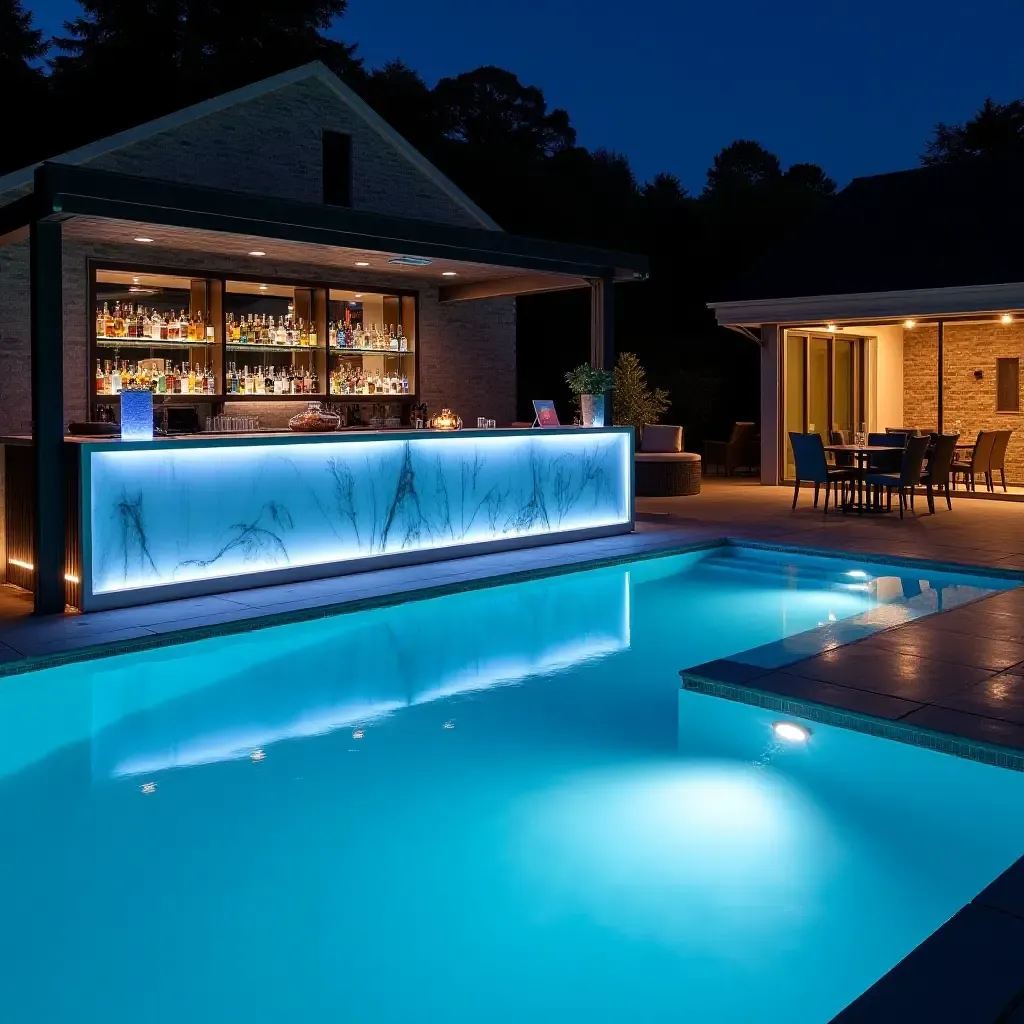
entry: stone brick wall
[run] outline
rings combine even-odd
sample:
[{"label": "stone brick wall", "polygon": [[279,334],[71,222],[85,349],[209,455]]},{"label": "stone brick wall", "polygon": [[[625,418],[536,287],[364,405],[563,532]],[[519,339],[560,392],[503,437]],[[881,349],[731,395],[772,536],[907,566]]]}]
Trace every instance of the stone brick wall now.
[{"label": "stone brick wall", "polygon": [[0,247],[0,435],[29,433],[31,429],[30,350],[30,301],[29,246],[28,240]]},{"label": "stone brick wall", "polygon": [[[436,287],[416,287],[406,277],[360,274],[357,281],[339,277],[337,270],[317,265],[284,263],[258,258],[240,258],[128,245],[94,244],[65,241],[63,270],[65,351],[64,370],[65,419],[86,418],[94,373],[88,365],[88,331],[94,311],[88,309],[88,259],[161,266],[204,274],[247,274],[360,288],[367,291],[395,289],[418,290],[419,300],[419,394],[433,413],[446,404],[461,415],[466,424],[475,426],[477,417],[486,415],[505,425],[515,418],[515,298],[471,301],[450,306],[438,304]],[[19,354],[12,363],[14,388],[24,388],[24,431],[30,426],[30,397],[28,391],[28,310],[26,277]],[[287,405],[292,415],[291,403],[263,403],[256,413],[268,426],[284,419],[282,410],[276,415],[271,406]],[[9,417],[5,402],[0,401],[0,419],[6,424]],[[257,403],[236,403],[252,409]],[[16,431],[5,425],[0,433]]]},{"label": "stone brick wall", "polygon": [[87,166],[184,183],[317,203],[322,202],[322,128],[345,133],[352,137],[352,207],[357,210],[472,227],[484,226],[466,207],[458,203],[341,100],[327,85],[316,79],[307,79],[93,159]]},{"label": "stone brick wall", "polygon": [[[944,328],[943,357],[943,427],[948,432],[959,431],[965,440],[973,440],[981,430],[1013,429],[1006,459],[1007,482],[1024,483],[1024,412],[1002,413],[996,411],[996,358],[1016,358],[1024,361],[1024,323],[1005,325],[995,321],[984,323],[946,324]],[[904,397],[906,425],[934,429],[937,422],[937,327],[929,325],[904,332]]]},{"label": "stone brick wall", "polygon": [[[930,431],[936,430],[938,412],[938,390],[937,327],[933,325],[923,325],[903,332],[903,395],[904,413],[902,426],[914,427]],[[893,426],[898,424],[881,424],[880,427]]]}]

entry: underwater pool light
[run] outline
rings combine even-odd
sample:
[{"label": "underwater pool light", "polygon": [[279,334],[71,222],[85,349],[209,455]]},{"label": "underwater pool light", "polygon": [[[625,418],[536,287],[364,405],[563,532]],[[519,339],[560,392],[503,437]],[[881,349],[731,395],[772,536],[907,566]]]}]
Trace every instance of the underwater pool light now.
[{"label": "underwater pool light", "polygon": [[788,742],[795,743],[802,743],[807,742],[811,735],[810,730],[803,726],[793,722],[783,721],[773,723],[772,728],[777,737]]},{"label": "underwater pool light", "polygon": [[851,570],[845,573],[847,576],[852,578],[863,579],[868,578],[868,573],[859,569]]}]

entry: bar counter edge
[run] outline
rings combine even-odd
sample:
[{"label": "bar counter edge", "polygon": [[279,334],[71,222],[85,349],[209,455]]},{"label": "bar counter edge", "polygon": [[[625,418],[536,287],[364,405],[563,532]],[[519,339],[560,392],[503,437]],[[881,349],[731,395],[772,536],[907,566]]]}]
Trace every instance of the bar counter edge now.
[{"label": "bar counter edge", "polygon": [[629,533],[634,529],[633,429],[629,427],[535,429],[350,431],[346,432],[197,435],[141,440],[84,437],[66,439],[76,447],[81,553],[80,607],[88,611],[312,580],[372,570]]}]

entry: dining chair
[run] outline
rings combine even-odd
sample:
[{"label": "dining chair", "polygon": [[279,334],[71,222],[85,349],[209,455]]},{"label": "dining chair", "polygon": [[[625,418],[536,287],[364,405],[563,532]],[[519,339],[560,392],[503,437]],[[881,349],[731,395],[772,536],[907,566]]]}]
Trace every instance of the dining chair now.
[{"label": "dining chair", "polygon": [[990,457],[989,468],[987,476],[988,490],[995,491],[994,476],[997,470],[1000,474],[1002,487],[1005,493],[1007,489],[1005,477],[1005,459],[1010,438],[1013,430],[1002,429],[995,432],[995,437]]},{"label": "dining chair", "polygon": [[908,505],[913,511],[914,503],[914,488],[920,483],[924,461],[929,443],[928,436],[917,436],[909,438],[903,451],[899,473],[868,473],[864,481],[870,486],[885,488],[887,497],[887,508],[891,509],[891,498],[893,489],[898,492],[900,518],[903,518],[904,510]]},{"label": "dining chair", "polygon": [[955,452],[955,447],[959,439],[959,434],[935,434],[927,456],[927,463],[920,481],[925,484],[929,509],[934,514],[934,495],[936,489],[941,489],[946,499],[948,509],[952,511],[950,488],[951,469]]},{"label": "dining chair", "polygon": [[[825,485],[824,514],[828,512],[830,492],[833,485],[840,489],[845,482],[854,480],[856,476],[855,471],[851,469],[832,467],[828,465],[821,436],[816,433],[805,434],[791,431],[789,435],[794,455],[796,480],[792,508],[796,508],[801,482],[814,483],[814,496],[813,507],[817,507],[819,498],[820,486]],[[842,497],[837,494],[837,501]]]},{"label": "dining chair", "polygon": [[995,431],[984,431],[979,432],[969,460],[954,461],[952,466],[953,478],[953,486],[955,490],[957,475],[963,474],[965,478],[965,488],[971,491],[977,490],[975,478],[977,474],[984,474],[987,485],[992,451],[995,440]]}]

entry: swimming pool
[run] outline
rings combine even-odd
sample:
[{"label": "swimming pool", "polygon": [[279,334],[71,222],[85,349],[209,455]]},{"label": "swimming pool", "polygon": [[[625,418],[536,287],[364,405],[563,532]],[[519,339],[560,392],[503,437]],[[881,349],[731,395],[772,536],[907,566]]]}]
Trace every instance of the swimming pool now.
[{"label": "swimming pool", "polygon": [[425,1021],[823,1021],[842,1008],[1024,852],[1024,775],[820,725],[804,748],[773,741],[770,712],[680,690],[678,669],[831,624],[888,623],[975,598],[1004,582],[767,552],[713,549],[464,593],[0,679],[0,1019],[22,1022]]}]

